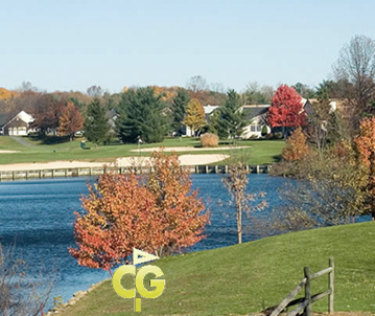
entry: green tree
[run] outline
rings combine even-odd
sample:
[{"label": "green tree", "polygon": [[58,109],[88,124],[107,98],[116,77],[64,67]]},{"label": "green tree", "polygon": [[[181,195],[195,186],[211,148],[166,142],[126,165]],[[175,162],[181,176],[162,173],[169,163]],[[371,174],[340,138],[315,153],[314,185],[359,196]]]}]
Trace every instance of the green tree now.
[{"label": "green tree", "polygon": [[188,104],[190,100],[190,98],[188,92],[184,89],[179,89],[177,94],[173,101],[171,108],[172,112],[172,122],[171,127],[173,131],[180,132],[182,127],[182,124]]},{"label": "green tree", "polygon": [[101,106],[99,98],[95,98],[89,105],[87,109],[86,117],[84,125],[84,130],[87,140],[95,144],[96,148],[98,144],[106,139],[110,128],[106,116],[106,112],[105,108]]},{"label": "green tree", "polygon": [[304,98],[310,99],[316,97],[316,95],[315,91],[308,86],[299,82],[292,86],[295,89],[298,94]]},{"label": "green tree", "polygon": [[226,100],[224,104],[220,109],[221,113],[221,120],[222,124],[225,129],[228,136],[234,140],[243,134],[244,128],[248,124],[245,114],[242,110],[242,107],[239,94],[233,90],[229,90],[227,94]]},{"label": "green tree", "polygon": [[218,135],[219,137],[223,139],[228,137],[228,133],[225,127],[222,122],[222,118],[221,111],[218,109],[216,109],[209,117],[208,132]]},{"label": "green tree", "polygon": [[202,105],[199,101],[198,99],[193,98],[188,104],[185,118],[183,122],[183,124],[187,126],[192,130],[193,134],[194,137],[195,135],[197,130],[201,128],[206,125],[205,115],[203,106]]},{"label": "green tree", "polygon": [[167,118],[165,114],[166,104],[161,100],[162,95],[156,96],[152,87],[146,87],[135,90],[129,90],[123,94],[118,108],[119,116],[116,122],[116,130],[119,136],[124,143],[136,143],[140,137],[145,143],[162,142],[168,130]]}]

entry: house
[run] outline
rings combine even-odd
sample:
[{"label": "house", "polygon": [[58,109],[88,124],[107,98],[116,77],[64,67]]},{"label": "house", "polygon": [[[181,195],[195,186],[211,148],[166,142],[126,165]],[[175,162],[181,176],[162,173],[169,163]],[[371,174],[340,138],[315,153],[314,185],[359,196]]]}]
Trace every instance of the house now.
[{"label": "house", "polygon": [[256,137],[262,137],[262,130],[265,129],[267,134],[271,132],[271,128],[268,124],[267,119],[267,115],[270,105],[243,105],[242,110],[245,114],[246,119],[250,122],[245,128],[242,137],[246,139]]},{"label": "house", "polygon": [[[209,120],[209,117],[215,110],[219,108],[219,106],[217,105],[205,105],[207,106],[203,106],[205,115],[206,122],[210,121]],[[193,132],[190,128],[189,126],[184,126],[183,129],[183,136],[187,136],[189,137],[193,136]]]},{"label": "house", "polygon": [[[246,114],[246,118],[251,122],[245,129],[243,134],[243,138],[260,137],[262,136],[262,129],[265,127],[268,135],[272,130],[270,126],[267,121],[267,115],[270,105],[244,105],[243,110]],[[315,112],[313,108],[313,103],[318,101],[315,99],[301,99],[301,110],[305,110],[307,116],[312,116]],[[331,101],[330,104],[331,108],[331,112],[336,111],[337,106],[335,101]]]},{"label": "house", "polygon": [[116,111],[112,109],[107,111],[105,115],[107,120],[110,127],[110,131],[111,133],[115,133],[115,122],[118,117],[118,115]]},{"label": "house", "polygon": [[35,132],[36,130],[30,126],[34,119],[32,116],[24,111],[17,112],[12,112],[4,114],[0,114],[0,135],[19,136],[27,136],[31,132]]}]

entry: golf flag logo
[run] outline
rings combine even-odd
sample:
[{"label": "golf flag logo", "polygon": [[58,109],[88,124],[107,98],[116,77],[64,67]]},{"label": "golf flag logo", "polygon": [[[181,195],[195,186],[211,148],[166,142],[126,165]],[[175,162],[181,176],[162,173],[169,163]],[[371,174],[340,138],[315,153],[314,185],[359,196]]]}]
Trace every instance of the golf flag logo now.
[{"label": "golf flag logo", "polygon": [[[134,265],[124,265],[118,268],[113,275],[112,284],[115,291],[118,295],[124,298],[134,298],[135,312],[141,312],[141,298],[136,297],[137,292],[144,298],[157,298],[163,293],[165,286],[165,279],[150,279],[150,287],[156,288],[151,291],[147,290],[144,285],[144,279],[149,274],[153,274],[157,278],[164,276],[163,272],[159,267],[150,265],[143,266],[137,271],[136,265],[157,260],[159,257],[142,251],[137,249],[133,248],[133,261]],[[126,289],[122,286],[121,279],[126,274],[132,275],[135,279],[135,287],[130,289]]]}]

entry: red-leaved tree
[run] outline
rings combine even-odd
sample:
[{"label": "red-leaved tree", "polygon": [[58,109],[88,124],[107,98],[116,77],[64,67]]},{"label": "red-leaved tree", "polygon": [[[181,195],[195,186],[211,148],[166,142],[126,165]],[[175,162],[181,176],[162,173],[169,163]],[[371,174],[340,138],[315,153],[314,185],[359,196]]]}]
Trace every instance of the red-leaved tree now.
[{"label": "red-leaved tree", "polygon": [[285,128],[295,128],[307,125],[306,113],[303,108],[301,96],[292,88],[286,85],[281,85],[277,90],[275,94],[272,99],[271,105],[268,112],[268,121],[271,127],[282,127],[283,131],[283,134],[285,134]]},{"label": "red-leaved tree", "polygon": [[113,266],[119,263],[124,263],[126,259],[132,252],[132,247],[148,252],[163,256],[179,251],[183,248],[191,246],[204,238],[204,228],[209,222],[209,212],[204,212],[205,207],[196,190],[191,193],[191,182],[189,172],[180,168],[178,156],[166,156],[162,153],[154,153],[151,160],[152,173],[146,177],[138,177],[135,173],[126,175],[108,174],[99,177],[97,185],[89,186],[90,195],[82,199],[82,204],[87,213],[83,215],[76,213],[77,219],[74,226],[75,237],[78,248],[69,248],[71,255],[77,259],[80,265],[108,270]]}]

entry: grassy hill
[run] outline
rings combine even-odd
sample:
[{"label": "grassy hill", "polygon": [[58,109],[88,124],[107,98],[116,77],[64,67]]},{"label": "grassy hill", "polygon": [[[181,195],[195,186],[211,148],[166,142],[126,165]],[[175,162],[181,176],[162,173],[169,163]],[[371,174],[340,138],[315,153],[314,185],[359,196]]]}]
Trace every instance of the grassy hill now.
[{"label": "grassy hill", "polygon": [[[48,137],[43,141],[39,139],[35,138],[22,137],[23,145],[12,138],[7,136],[0,136],[0,150],[9,150],[20,151],[17,153],[0,154],[0,164],[31,162],[41,162],[61,160],[68,160],[111,161],[118,157],[138,156],[138,144],[122,144],[116,143],[109,145],[96,148],[92,143],[86,143],[89,149],[83,150],[80,146],[80,142],[83,138],[69,142],[57,137]],[[267,140],[265,141],[251,140],[238,141],[238,146],[247,146],[244,150],[248,156],[248,160],[249,164],[270,164],[275,162],[280,156],[285,143],[283,140]],[[217,153],[230,154],[230,150],[207,151],[189,151],[192,147],[200,146],[199,140],[188,138],[170,138],[161,143],[151,144],[142,144],[142,148],[153,147],[187,147],[186,151],[179,154],[212,154]],[[228,146],[228,142],[222,142],[219,146]],[[147,157],[150,153],[141,153]]]},{"label": "grassy hill", "polygon": [[[142,298],[142,315],[173,315],[177,314],[212,315],[245,314],[259,311],[279,303],[287,294],[303,277],[303,266],[309,266],[312,273],[328,267],[329,256],[335,257],[335,311],[375,311],[375,223],[366,223],[325,228],[282,235],[234,246],[176,256],[160,260],[154,263],[163,270],[166,281],[166,287],[162,296],[154,300]],[[62,315],[71,316],[128,315],[133,314],[133,300],[120,298],[113,290],[110,282],[106,282],[72,307],[67,308]],[[327,277],[322,277],[312,282],[313,295],[327,288]],[[313,311],[326,311],[327,299],[314,305]]]}]

